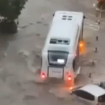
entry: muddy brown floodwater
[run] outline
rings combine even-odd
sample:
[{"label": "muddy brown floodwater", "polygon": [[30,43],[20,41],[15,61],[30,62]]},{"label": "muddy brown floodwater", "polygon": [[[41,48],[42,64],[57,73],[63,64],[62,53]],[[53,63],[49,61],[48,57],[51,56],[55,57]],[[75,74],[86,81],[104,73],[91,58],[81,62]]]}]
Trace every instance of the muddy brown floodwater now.
[{"label": "muddy brown floodwater", "polygon": [[[104,32],[105,34],[105,25],[104,21],[102,22],[101,27],[99,30],[99,26],[96,22],[95,11],[93,7],[93,2],[94,4],[95,0],[38,0],[37,2],[34,0],[29,0],[26,5],[26,7],[22,12],[22,14],[19,19],[20,21],[19,28],[19,32],[15,35],[0,35],[0,43],[1,41],[0,48],[0,104],[3,105],[67,105],[71,104],[74,105],[78,104],[82,105],[86,104],[88,105],[89,104],[85,102],[80,100],[73,96],[69,95],[69,94],[66,88],[54,85],[39,85],[35,83],[35,79],[37,71],[40,65],[40,55],[49,27],[50,22],[52,19],[52,15],[56,10],[83,11],[86,16],[86,18],[84,28],[84,38],[87,43],[87,53],[83,56],[84,61],[82,69],[81,76],[78,77],[77,85],[104,80],[104,76],[105,56],[105,47],[104,49],[105,40],[104,42],[105,37]],[[88,63],[92,61],[90,60],[95,60],[96,65],[92,68]],[[99,40],[97,43],[95,40],[96,35],[99,35]],[[98,53],[94,53],[93,51],[96,46],[98,49]],[[91,72],[92,76],[90,79],[88,76]]]}]

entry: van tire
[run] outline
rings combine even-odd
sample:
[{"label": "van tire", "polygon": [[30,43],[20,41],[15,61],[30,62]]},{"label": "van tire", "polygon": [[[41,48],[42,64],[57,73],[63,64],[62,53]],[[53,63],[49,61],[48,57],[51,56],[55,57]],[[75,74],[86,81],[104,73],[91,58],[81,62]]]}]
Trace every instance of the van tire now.
[{"label": "van tire", "polygon": [[75,72],[75,58],[73,61],[73,69]]}]

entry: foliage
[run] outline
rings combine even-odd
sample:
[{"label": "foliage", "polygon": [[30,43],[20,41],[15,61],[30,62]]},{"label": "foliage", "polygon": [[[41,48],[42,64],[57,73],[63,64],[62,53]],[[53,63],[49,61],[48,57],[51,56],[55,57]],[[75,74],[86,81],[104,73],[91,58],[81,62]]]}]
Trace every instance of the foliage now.
[{"label": "foliage", "polygon": [[22,9],[24,8],[25,4],[27,1],[28,0],[0,0],[0,16],[3,17],[8,20],[12,21],[18,18],[21,13]]}]

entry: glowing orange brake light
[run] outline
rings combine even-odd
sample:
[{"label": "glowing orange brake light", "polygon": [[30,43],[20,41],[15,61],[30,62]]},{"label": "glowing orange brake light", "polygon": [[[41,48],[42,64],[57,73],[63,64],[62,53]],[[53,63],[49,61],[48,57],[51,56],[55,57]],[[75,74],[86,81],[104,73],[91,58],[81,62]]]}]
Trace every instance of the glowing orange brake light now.
[{"label": "glowing orange brake light", "polygon": [[69,82],[71,79],[71,77],[68,77]]},{"label": "glowing orange brake light", "polygon": [[45,73],[41,73],[41,78],[45,79],[43,78],[45,78]]},{"label": "glowing orange brake light", "polygon": [[84,42],[82,41],[79,42],[79,47],[84,47]]},{"label": "glowing orange brake light", "polygon": [[67,80],[71,81],[72,79],[71,75],[68,71],[66,74],[67,76]]},{"label": "glowing orange brake light", "polygon": [[80,41],[79,44],[79,54],[84,54],[86,51],[86,43],[84,41]]},{"label": "glowing orange brake light", "polygon": [[71,74],[70,76],[69,74],[67,79],[70,81],[71,81],[72,77],[71,79]]}]

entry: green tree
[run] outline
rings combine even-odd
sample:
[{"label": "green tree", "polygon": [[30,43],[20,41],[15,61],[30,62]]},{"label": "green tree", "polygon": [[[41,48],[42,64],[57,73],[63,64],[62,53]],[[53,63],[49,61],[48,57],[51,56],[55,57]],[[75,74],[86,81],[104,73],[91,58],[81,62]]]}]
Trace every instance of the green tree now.
[{"label": "green tree", "polygon": [[[14,22],[17,18],[18,20],[19,15],[20,15],[23,8],[24,8],[25,4],[27,1],[28,0],[0,0],[0,17],[3,17],[6,23],[7,21],[10,22]],[[2,22],[4,22],[3,20]]]}]

